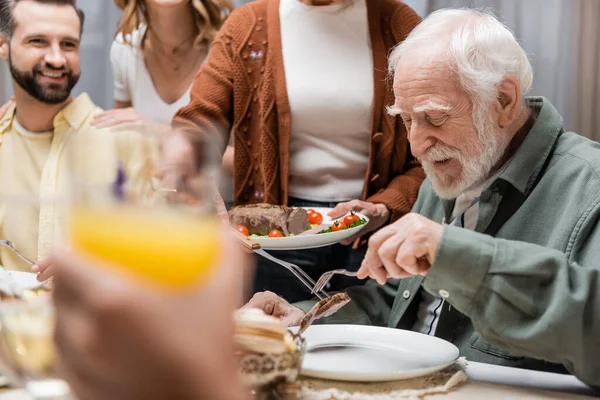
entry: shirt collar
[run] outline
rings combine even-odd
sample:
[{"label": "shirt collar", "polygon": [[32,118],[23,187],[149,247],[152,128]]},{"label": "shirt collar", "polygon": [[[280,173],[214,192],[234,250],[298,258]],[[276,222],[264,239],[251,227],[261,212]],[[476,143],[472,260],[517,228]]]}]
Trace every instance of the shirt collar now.
[{"label": "shirt collar", "polygon": [[[81,127],[90,114],[95,110],[96,106],[91,100],[87,93],[83,93],[66,105],[55,117],[53,121],[54,128],[61,125],[61,124],[66,123],[71,127],[76,130]],[[11,124],[15,114],[16,104],[12,104],[0,119],[0,135],[4,134]]]},{"label": "shirt collar", "polygon": [[[0,135],[2,135],[3,135],[11,124],[15,113],[16,106],[13,102],[2,117],[0,119]],[[1,141],[1,136],[0,137],[0,143]]]},{"label": "shirt collar", "polygon": [[94,110],[96,106],[91,100],[87,93],[83,93],[68,104],[55,116],[53,124],[55,128],[63,121],[67,123],[72,129],[77,129],[81,127],[85,121]]},{"label": "shirt collar", "polygon": [[524,195],[528,196],[532,189],[558,138],[563,131],[563,121],[561,116],[551,103],[545,97],[527,97],[525,101],[535,117],[535,122],[523,142],[511,158],[489,182],[492,186],[496,181],[501,180],[508,182]]}]

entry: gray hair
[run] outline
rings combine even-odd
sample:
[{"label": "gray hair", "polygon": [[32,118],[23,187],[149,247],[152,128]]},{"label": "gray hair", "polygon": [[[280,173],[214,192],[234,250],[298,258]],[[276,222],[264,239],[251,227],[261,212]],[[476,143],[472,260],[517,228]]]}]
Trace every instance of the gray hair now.
[{"label": "gray hair", "polygon": [[[9,39],[11,38],[14,32],[16,25],[13,14],[14,9],[21,0],[0,0],[0,34]],[[74,8],[80,20],[80,31],[83,32],[83,28],[85,17],[83,11],[77,7],[77,0],[29,0],[37,3],[59,5],[68,5]]]},{"label": "gray hair", "polygon": [[403,42],[394,48],[389,57],[389,69],[392,76],[404,54],[420,47],[440,46],[442,56],[457,74],[463,89],[469,94],[476,106],[482,107],[498,97],[498,85],[508,76],[515,76],[520,86],[521,92],[525,94],[531,89],[533,78],[533,70],[526,54],[511,31],[490,12],[471,9],[442,9],[431,14],[422,21]]}]

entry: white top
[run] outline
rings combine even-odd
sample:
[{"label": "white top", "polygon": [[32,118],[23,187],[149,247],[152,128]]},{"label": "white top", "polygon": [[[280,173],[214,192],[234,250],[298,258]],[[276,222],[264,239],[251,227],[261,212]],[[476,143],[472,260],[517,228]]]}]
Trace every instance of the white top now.
[{"label": "white top", "polygon": [[114,97],[116,101],[125,102],[131,102],[136,111],[144,117],[160,122],[169,123],[178,110],[189,103],[191,86],[185,92],[180,99],[171,104],[165,103],[156,91],[151,77],[146,67],[143,53],[140,46],[146,27],[142,25],[131,34],[131,45],[126,44],[121,33],[117,36],[112,45],[110,55],[114,80]]},{"label": "white top", "polygon": [[[435,296],[422,289],[420,302],[417,316],[417,320],[411,330],[427,334],[434,335],[439,321],[439,317],[444,300],[443,297]],[[459,226],[470,230],[474,230],[476,226],[479,214],[479,203],[478,201],[473,204],[475,199],[480,196],[484,186],[466,191],[457,197],[452,215],[452,225]],[[463,219],[460,218],[464,212]],[[461,224],[464,220],[464,226]]]},{"label": "white top", "polygon": [[290,168],[289,195],[310,200],[334,202],[360,198],[368,165],[373,101],[374,96],[372,52],[365,0],[354,0],[348,4],[323,6],[308,6],[298,0],[282,0],[280,7],[281,32],[284,67],[291,113]]}]

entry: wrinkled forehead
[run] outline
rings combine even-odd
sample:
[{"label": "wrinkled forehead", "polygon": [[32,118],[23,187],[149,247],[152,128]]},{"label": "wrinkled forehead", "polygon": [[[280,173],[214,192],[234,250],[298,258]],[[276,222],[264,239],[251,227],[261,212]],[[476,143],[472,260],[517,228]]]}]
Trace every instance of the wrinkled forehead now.
[{"label": "wrinkled forehead", "polygon": [[81,22],[79,16],[74,8],[69,5],[60,5],[43,3],[26,0],[17,3],[13,11],[13,16],[15,27],[13,37],[18,38],[22,38],[32,36],[38,36],[66,37],[78,39],[81,33]]},{"label": "wrinkled forehead", "polygon": [[436,45],[432,46],[413,46],[406,49],[402,57],[395,62],[394,71],[394,86],[400,85],[406,81],[411,79],[418,75],[420,79],[457,79],[455,72],[455,63],[453,63],[448,55],[441,46]]},{"label": "wrinkled forehead", "polygon": [[430,62],[400,62],[394,76],[393,88],[395,96],[395,101],[396,107],[408,112],[418,112],[418,109],[424,105],[429,105],[436,104],[442,106],[453,106],[464,100],[465,93],[459,81],[458,76],[451,66],[446,62],[435,60]]}]

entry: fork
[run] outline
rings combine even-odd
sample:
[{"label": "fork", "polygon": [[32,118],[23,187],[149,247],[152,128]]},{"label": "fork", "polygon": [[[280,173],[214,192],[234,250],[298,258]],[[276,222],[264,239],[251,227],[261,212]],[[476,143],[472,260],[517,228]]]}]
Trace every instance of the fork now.
[{"label": "fork", "polygon": [[314,286],[312,293],[319,292],[327,285],[334,275],[339,274],[351,277],[356,277],[358,272],[349,271],[345,269],[338,269],[336,270],[332,270],[324,273],[319,279]]},{"label": "fork", "polygon": [[285,268],[289,271],[304,285],[311,291],[311,294],[314,294],[321,300],[330,296],[323,288],[316,290],[315,289],[316,282],[304,271],[296,265],[279,259],[269,254],[263,249],[261,247],[259,243],[243,235],[235,229],[232,229],[233,232],[244,247],[257,254]]},{"label": "fork", "polygon": [[269,260],[282,266],[292,273],[302,283],[311,291],[311,294],[315,294],[320,300],[329,296],[330,295],[321,288],[317,290],[315,289],[316,284],[312,278],[304,271],[296,265],[279,259],[269,254],[262,249],[255,249],[254,252],[259,255]]},{"label": "fork", "polygon": [[34,262],[19,252],[14,246],[11,241],[7,240],[0,240],[0,245],[6,246],[10,248],[24,261],[30,264],[30,265],[34,265]]}]

